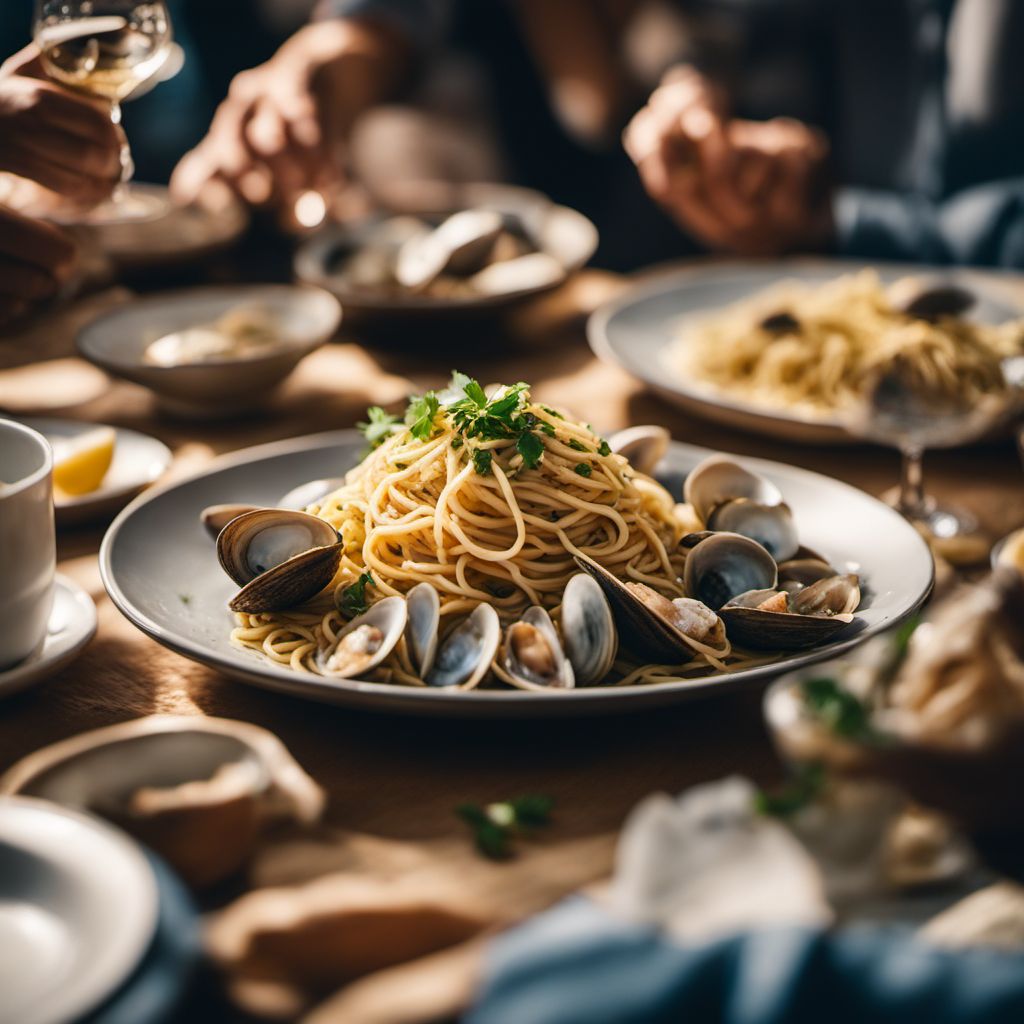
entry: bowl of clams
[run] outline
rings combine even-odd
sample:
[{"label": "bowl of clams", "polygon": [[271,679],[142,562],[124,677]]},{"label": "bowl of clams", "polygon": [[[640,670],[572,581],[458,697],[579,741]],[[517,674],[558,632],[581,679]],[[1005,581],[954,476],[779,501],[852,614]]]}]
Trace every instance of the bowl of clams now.
[{"label": "bowl of clams", "polygon": [[297,279],[329,290],[342,302],[347,315],[384,316],[446,316],[493,312],[557,287],[588,262],[597,246],[597,228],[582,214],[526,190],[485,186],[468,186],[448,193],[444,205],[413,212],[378,213],[341,225],[331,225],[308,240],[296,253],[295,268]]}]

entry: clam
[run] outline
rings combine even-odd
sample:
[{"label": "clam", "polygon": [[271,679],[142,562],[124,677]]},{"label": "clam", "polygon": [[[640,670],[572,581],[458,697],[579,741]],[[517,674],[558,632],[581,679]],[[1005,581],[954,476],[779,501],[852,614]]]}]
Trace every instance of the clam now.
[{"label": "clam", "polygon": [[647,475],[652,475],[656,467],[666,455],[670,441],[669,431],[657,425],[640,425],[615,432],[607,440],[612,451],[623,456],[637,472]]},{"label": "clam", "polygon": [[723,532],[713,534],[693,547],[687,555],[684,572],[684,585],[687,593],[712,609],[717,610],[734,598],[749,591],[775,589],[777,585],[777,569],[775,561],[767,550],[755,541],[739,534]]},{"label": "clam", "polygon": [[782,504],[782,495],[778,488],[764,477],[745,469],[729,457],[722,455],[714,455],[704,460],[689,473],[684,483],[684,500],[691,505],[702,522],[707,523],[713,510],[725,502],[740,498],[765,506]]},{"label": "clam", "polygon": [[407,619],[405,635],[407,647],[415,670],[421,679],[425,679],[433,666],[437,650],[440,618],[440,602],[437,590],[430,583],[419,583],[406,594]]},{"label": "clam", "polygon": [[563,594],[560,621],[564,649],[571,665],[578,685],[586,685],[602,681],[612,668],[617,651],[618,639],[610,606],[599,584],[587,573],[580,573],[570,579]]},{"label": "clam", "polygon": [[611,607],[621,640],[637,655],[649,661],[662,664],[681,664],[693,658],[693,641],[709,645],[725,653],[727,646],[724,629],[717,615],[699,601],[686,598],[670,600],[644,584],[626,583],[596,564],[577,559],[577,564],[598,582]]},{"label": "clam", "polygon": [[425,681],[429,686],[472,688],[479,684],[489,670],[494,658],[501,639],[501,627],[497,613],[491,605],[482,604],[450,631],[439,644],[434,664],[425,677]]},{"label": "clam", "polygon": [[234,611],[252,613],[281,610],[300,604],[319,593],[331,582],[339,566],[342,546],[337,532],[322,519],[299,511],[275,509],[255,509],[236,516],[221,531],[217,539],[217,553],[221,566],[242,589],[230,600],[229,607]]},{"label": "clam", "polygon": [[860,600],[859,578],[851,574],[834,576],[819,580],[793,595],[771,590],[753,591],[738,595],[727,603],[720,611],[731,638],[739,644],[753,649],[794,650],[817,645],[829,639],[850,623]]},{"label": "clam", "polygon": [[302,511],[312,505],[321,501],[324,497],[340,487],[345,481],[341,478],[325,478],[311,481],[293,488],[280,498],[278,502],[278,508]]},{"label": "clam", "polygon": [[479,295],[490,296],[549,287],[562,281],[566,276],[566,270],[553,256],[543,252],[534,252],[490,264],[472,275],[467,284]]},{"label": "clam", "polygon": [[369,610],[353,619],[340,631],[334,641],[316,653],[317,668],[323,675],[339,678],[352,678],[371,672],[389,656],[402,636],[407,624],[406,601],[400,597],[388,597],[371,606]]},{"label": "clam", "polygon": [[574,686],[573,668],[565,654],[554,626],[546,610],[538,606],[532,606],[515,622],[510,625],[505,632],[500,659],[501,666],[514,686],[522,689],[541,690],[556,688],[568,689]]},{"label": "clam", "polygon": [[976,303],[976,296],[965,288],[951,281],[905,278],[892,285],[888,292],[889,300],[895,310],[913,318],[932,321],[945,317],[960,317]]},{"label": "clam", "polygon": [[736,533],[754,540],[760,544],[779,562],[792,558],[799,548],[799,540],[791,511],[785,503],[766,505],[744,498],[735,498],[713,508],[706,521],[710,530]]},{"label": "clam", "polygon": [[259,506],[248,504],[230,503],[213,505],[206,508],[200,513],[200,521],[202,525],[215,540],[224,527],[233,519],[244,513],[256,510]]},{"label": "clam", "polygon": [[433,231],[423,237],[413,237],[400,247],[395,267],[395,277],[399,284],[411,290],[423,290],[445,272],[464,277],[482,268],[489,252],[503,227],[503,218],[494,210],[462,210],[449,217]]},{"label": "clam", "polygon": [[759,328],[768,333],[779,336],[787,334],[800,333],[802,325],[794,313],[785,309],[780,309],[764,316],[758,323]]}]

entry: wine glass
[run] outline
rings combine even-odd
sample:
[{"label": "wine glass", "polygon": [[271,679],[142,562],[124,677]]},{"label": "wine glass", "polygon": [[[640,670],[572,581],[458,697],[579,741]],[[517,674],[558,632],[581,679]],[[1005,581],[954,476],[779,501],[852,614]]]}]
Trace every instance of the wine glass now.
[{"label": "wine glass", "polygon": [[972,401],[933,383],[919,373],[912,360],[897,358],[875,374],[863,390],[859,400],[843,412],[844,425],[852,434],[897,448],[901,455],[900,483],[893,493],[885,499],[907,518],[922,525],[934,538],[949,539],[975,533],[978,528],[977,520],[963,509],[939,504],[924,488],[923,459],[925,450],[960,446],[979,439],[1007,420],[1020,405],[1021,394],[1008,378],[1007,392],[986,394]]},{"label": "wine glass", "polygon": [[[42,65],[52,79],[64,86],[110,102],[113,124],[121,123],[121,103],[153,76],[159,73],[172,50],[172,31],[167,7],[160,0],[35,0],[34,39],[40,51]],[[124,184],[131,179],[135,167],[126,141],[122,148],[120,181],[110,199],[89,213],[86,220],[93,224],[148,217],[154,213],[153,203],[138,195],[128,196]]]}]

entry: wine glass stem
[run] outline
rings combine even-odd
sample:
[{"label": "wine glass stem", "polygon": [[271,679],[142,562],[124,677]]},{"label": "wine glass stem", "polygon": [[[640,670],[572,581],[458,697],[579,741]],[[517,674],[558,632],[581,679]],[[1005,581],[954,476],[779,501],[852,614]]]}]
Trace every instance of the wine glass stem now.
[{"label": "wine glass stem", "polygon": [[[124,135],[120,153],[121,172],[119,180],[112,193],[111,200],[116,203],[122,201],[126,193],[125,184],[133,178],[135,168],[127,138]],[[115,100],[111,105],[111,120],[115,125],[120,126],[122,119],[121,105]]]},{"label": "wine glass stem", "polygon": [[904,516],[912,517],[921,515],[925,511],[926,503],[923,485],[923,450],[916,446],[901,447],[901,472],[898,509]]}]

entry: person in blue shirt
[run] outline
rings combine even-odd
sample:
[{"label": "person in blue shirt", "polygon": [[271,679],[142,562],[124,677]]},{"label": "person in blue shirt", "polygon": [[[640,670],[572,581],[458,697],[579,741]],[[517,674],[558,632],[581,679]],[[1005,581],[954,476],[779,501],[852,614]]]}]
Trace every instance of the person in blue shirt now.
[{"label": "person in blue shirt", "polygon": [[[597,218],[621,265],[685,251],[688,244],[745,256],[810,250],[866,257],[1024,267],[1024,63],[1016,57],[1024,45],[1024,6],[1014,0],[680,0],[675,6],[687,22],[686,40],[665,83],[644,101],[619,68],[627,11],[643,5],[564,0],[557,6],[522,0],[486,4],[431,0],[328,0],[319,7],[320,20],[298,31],[270,60],[238,77],[202,144],[179,167],[175,184],[182,195],[194,194],[210,176],[227,180],[251,200],[276,202],[341,175],[347,131],[362,112],[403,93],[443,40],[463,37],[489,75],[487,92],[515,180],[576,204]],[[605,106],[608,118],[620,117],[631,164],[618,146],[575,145],[556,101],[575,76],[599,98],[605,85],[618,92]],[[567,75],[560,84],[531,81],[551,72],[550,54],[562,52]],[[683,231],[673,237],[655,223],[656,202]],[[603,62],[608,73],[586,81],[586,70]],[[579,31],[565,31],[564,11],[571,10]],[[640,203],[638,183],[655,202]]]}]

